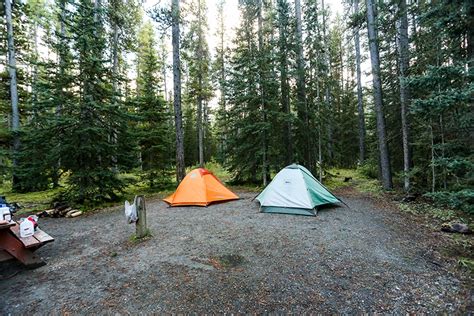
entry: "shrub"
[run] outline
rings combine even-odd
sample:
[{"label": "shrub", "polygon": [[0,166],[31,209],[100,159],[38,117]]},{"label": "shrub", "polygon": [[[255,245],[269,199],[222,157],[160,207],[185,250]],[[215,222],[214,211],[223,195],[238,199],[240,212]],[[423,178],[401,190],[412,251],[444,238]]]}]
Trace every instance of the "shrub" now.
[{"label": "shrub", "polygon": [[425,194],[425,196],[431,198],[437,205],[441,205],[459,209],[470,214],[474,214],[474,190],[470,189],[465,189],[453,192],[447,191],[443,191]]},{"label": "shrub", "polygon": [[372,161],[368,161],[358,167],[358,171],[363,175],[368,178],[374,179],[378,179],[378,165]]}]

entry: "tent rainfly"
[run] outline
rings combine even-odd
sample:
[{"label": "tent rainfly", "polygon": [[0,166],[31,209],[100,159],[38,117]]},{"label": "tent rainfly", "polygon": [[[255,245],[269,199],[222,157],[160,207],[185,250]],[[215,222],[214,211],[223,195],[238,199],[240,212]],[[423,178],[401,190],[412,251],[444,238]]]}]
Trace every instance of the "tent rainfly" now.
[{"label": "tent rainfly", "polygon": [[174,193],[163,200],[171,206],[188,206],[192,205],[201,206],[207,206],[213,202],[218,202],[238,199],[240,198],[228,189],[209,171],[203,168],[197,168],[188,173],[184,179],[183,179]]},{"label": "tent rainfly", "polygon": [[293,164],[284,168],[276,175],[272,181],[256,198],[260,203],[262,212],[271,213],[278,213],[304,215],[315,216],[317,207],[322,205],[339,203],[341,201],[336,197],[326,188],[304,167],[296,164]]}]

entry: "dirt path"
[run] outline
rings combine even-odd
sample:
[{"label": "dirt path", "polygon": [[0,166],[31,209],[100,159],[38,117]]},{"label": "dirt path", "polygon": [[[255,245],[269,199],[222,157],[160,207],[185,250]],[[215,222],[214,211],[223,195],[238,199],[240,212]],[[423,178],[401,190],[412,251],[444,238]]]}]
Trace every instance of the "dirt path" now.
[{"label": "dirt path", "polygon": [[[87,313],[188,312],[205,313],[239,312],[243,313],[284,312],[300,313],[309,312],[461,312],[469,310],[469,288],[451,270],[450,264],[444,261],[433,248],[436,233],[422,229],[400,213],[357,195],[342,195],[349,207],[329,208],[318,213],[318,217],[311,217],[258,213],[258,206],[251,201],[253,193],[239,192],[241,200],[207,207],[167,208],[163,201],[148,202],[148,222],[154,237],[136,245],[128,240],[135,227],[126,224],[121,210],[103,212],[72,219],[42,219],[40,223],[43,229],[55,237],[56,241],[39,250],[39,254],[48,261],[48,265],[31,271],[22,270],[15,276],[0,281],[0,314],[23,314],[57,312]],[[18,264],[0,264],[0,275],[4,276],[19,270]]]}]

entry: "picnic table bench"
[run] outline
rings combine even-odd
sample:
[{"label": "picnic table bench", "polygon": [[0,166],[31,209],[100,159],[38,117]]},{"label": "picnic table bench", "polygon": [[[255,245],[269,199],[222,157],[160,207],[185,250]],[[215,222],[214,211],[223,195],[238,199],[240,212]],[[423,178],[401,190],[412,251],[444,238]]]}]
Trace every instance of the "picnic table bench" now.
[{"label": "picnic table bench", "polygon": [[34,268],[42,266],[46,264],[38,255],[34,254],[34,251],[41,247],[45,244],[54,241],[54,238],[38,228],[36,230],[33,236],[24,238],[20,237],[20,228],[18,223],[12,221],[8,223],[0,224],[0,262],[12,259],[16,259],[29,268]]}]

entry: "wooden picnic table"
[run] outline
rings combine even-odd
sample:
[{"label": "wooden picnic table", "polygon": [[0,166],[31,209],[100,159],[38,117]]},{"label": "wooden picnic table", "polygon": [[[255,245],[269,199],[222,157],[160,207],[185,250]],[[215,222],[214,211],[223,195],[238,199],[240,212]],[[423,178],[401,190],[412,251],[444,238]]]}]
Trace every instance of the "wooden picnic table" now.
[{"label": "wooden picnic table", "polygon": [[20,237],[19,224],[13,221],[8,223],[0,224],[0,262],[12,259],[16,259],[29,268],[35,268],[47,264],[39,257],[33,252],[45,244],[54,241],[54,239],[42,230],[37,228],[33,236],[24,238]]}]

